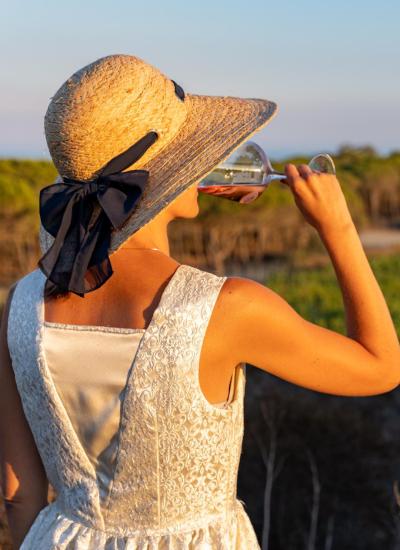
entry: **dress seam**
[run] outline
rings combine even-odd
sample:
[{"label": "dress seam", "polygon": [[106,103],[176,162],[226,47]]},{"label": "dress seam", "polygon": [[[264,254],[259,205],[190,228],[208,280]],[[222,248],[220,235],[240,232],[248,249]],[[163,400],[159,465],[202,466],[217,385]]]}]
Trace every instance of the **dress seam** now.
[{"label": "dress seam", "polygon": [[44,508],[48,510],[54,510],[57,516],[62,517],[73,523],[82,527],[82,528],[104,533],[108,536],[119,538],[124,537],[132,538],[136,536],[152,537],[167,536],[189,532],[200,529],[208,528],[210,524],[220,521],[226,521],[236,517],[237,513],[237,507],[236,503],[231,503],[226,512],[206,514],[199,517],[181,521],[174,524],[157,529],[153,527],[144,527],[133,530],[125,529],[117,530],[103,526],[91,524],[72,512],[66,510],[60,501],[57,499]]},{"label": "dress seam", "polygon": [[44,327],[61,329],[73,331],[82,331],[95,332],[112,333],[127,334],[140,333],[145,332],[146,329],[139,328],[117,327],[110,326],[92,325],[87,325],[71,324],[52,321],[43,321]]},{"label": "dress seam", "polygon": [[[229,461],[227,481],[226,494],[226,515],[228,518],[229,510],[230,506],[232,505],[231,500],[230,488],[230,484],[232,473],[232,451],[229,454]],[[233,414],[233,410],[231,410],[230,421],[231,426],[230,435],[231,435],[230,440],[230,447],[232,447],[234,438],[234,427]],[[235,384],[236,382],[236,375],[235,377]]]},{"label": "dress seam", "polygon": [[161,514],[160,491],[160,475],[159,452],[159,435],[158,428],[157,411],[155,415],[156,428],[155,433],[156,431],[156,447],[157,469],[157,508],[158,520],[159,530],[161,527]]}]

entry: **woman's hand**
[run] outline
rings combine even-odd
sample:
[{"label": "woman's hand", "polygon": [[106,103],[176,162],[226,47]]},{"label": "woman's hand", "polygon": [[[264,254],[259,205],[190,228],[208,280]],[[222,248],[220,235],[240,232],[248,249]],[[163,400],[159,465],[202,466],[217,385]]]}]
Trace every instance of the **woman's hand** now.
[{"label": "woman's hand", "polygon": [[286,164],[285,169],[286,179],[280,181],[289,186],[293,194],[296,204],[309,224],[316,228],[318,232],[323,232],[331,228],[336,230],[344,228],[348,225],[353,223],[348,207],[339,182],[335,175],[315,172],[313,172],[309,166],[302,164],[297,167],[292,164]]}]

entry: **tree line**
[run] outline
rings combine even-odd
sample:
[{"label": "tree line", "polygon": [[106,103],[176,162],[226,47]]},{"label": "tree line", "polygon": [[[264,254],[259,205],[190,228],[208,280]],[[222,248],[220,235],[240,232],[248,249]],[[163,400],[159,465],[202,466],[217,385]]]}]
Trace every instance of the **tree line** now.
[{"label": "tree line", "polygon": [[[199,193],[200,213],[195,220],[174,219],[169,229],[171,253],[181,261],[204,267],[208,266],[216,273],[223,274],[226,261],[230,259],[243,263],[253,260],[261,260],[272,255],[292,256],[299,249],[319,248],[319,240],[314,229],[306,223],[294,203],[293,197],[286,185],[274,181],[256,201],[245,205]],[[38,242],[39,219],[38,210],[39,192],[41,188],[52,183],[57,175],[56,169],[50,161],[14,159],[0,159],[0,256],[8,259],[0,264],[0,287],[34,268],[40,253]],[[343,144],[333,156],[343,191],[356,226],[360,229],[369,226],[400,224],[400,150],[385,156],[380,155],[370,146],[358,148]],[[273,162],[277,169],[283,169],[285,163],[307,163],[309,159],[304,156]]]}]

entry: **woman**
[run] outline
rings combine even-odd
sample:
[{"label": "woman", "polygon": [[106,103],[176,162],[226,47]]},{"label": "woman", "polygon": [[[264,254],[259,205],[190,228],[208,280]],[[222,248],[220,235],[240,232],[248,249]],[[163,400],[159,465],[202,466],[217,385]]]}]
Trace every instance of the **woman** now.
[{"label": "woman", "polygon": [[[80,70],[64,84],[50,102],[45,121],[46,136],[52,158],[63,179],[41,191],[40,203],[42,256],[38,268],[21,279],[10,289],[1,327],[0,437],[4,495],[14,545],[23,549],[81,549],[142,548],[260,549],[242,502],[236,498],[236,480],[243,434],[243,403],[246,362],[301,386],[327,393],[352,396],[377,394],[396,388],[400,378],[399,343],[385,300],[366,258],[336,177],[312,172],[305,166],[286,165],[287,183],[307,221],[318,230],[334,264],[346,308],[347,337],[309,322],[298,315],[278,294],[253,281],[238,277],[222,277],[176,262],[169,254],[167,226],[174,218],[195,218],[198,212],[196,183],[251,135],[269,122],[277,106],[266,100],[188,95],[178,84],[135,56],[108,56]],[[48,481],[58,496],[52,504],[47,502]]]}]

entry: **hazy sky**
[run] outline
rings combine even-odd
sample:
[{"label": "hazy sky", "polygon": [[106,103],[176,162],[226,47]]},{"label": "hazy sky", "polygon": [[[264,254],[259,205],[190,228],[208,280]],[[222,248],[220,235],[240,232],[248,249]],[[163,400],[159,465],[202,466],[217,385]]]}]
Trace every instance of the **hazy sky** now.
[{"label": "hazy sky", "polygon": [[341,143],[371,144],[383,153],[400,148],[400,0],[339,0],[335,2],[287,0],[242,2],[231,0],[169,1],[39,0],[0,0],[1,14],[0,32],[1,72],[0,103],[0,156],[28,156],[46,158],[48,154],[43,132],[43,117],[50,98],[64,81],[79,68],[100,57],[114,53],[127,53],[141,57],[175,80],[189,93],[267,98],[279,103],[280,111],[272,123],[252,137],[275,157],[298,152],[334,151]]}]

